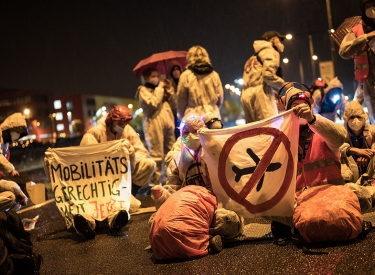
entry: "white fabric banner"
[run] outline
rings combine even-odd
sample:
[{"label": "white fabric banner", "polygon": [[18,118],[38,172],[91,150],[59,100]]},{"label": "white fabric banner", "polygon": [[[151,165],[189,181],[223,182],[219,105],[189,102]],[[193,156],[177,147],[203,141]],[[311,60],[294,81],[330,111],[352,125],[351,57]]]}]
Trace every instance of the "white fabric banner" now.
[{"label": "white fabric banner", "polygon": [[281,217],[289,217],[293,215],[295,192],[296,170],[298,157],[299,120],[291,110],[268,119],[253,123],[219,130],[201,129],[199,134],[203,149],[202,157],[207,165],[214,192],[218,199],[219,206],[232,210],[243,216],[252,218],[256,216],[270,217],[274,216]]},{"label": "white fabric banner", "polygon": [[116,208],[121,208],[128,211],[130,206],[131,182],[131,169],[129,157],[129,151],[130,145],[128,140],[119,140],[84,146],[77,146],[53,149],[52,152],[45,152],[46,166],[46,170],[48,170],[55,199],[58,208],[65,219],[68,228],[72,225],[72,215],[85,213],[91,215],[95,220],[102,221],[107,217],[110,210]]}]

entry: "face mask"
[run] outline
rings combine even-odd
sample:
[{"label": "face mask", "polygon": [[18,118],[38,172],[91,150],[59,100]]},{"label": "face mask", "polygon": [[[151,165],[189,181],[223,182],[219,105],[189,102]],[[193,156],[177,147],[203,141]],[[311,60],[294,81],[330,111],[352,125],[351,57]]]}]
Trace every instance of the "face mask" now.
[{"label": "face mask", "polygon": [[371,8],[366,9],[365,13],[368,18],[372,18],[373,20],[375,17],[375,8],[373,7],[369,7]]},{"label": "face mask", "polygon": [[156,84],[157,86],[159,82],[159,78],[157,77],[153,77],[155,78],[151,78],[149,79],[149,83],[150,83],[156,86]]},{"label": "face mask", "polygon": [[12,131],[13,132],[10,132],[12,142],[18,140],[20,136],[20,134],[16,132]]},{"label": "face mask", "polygon": [[114,131],[117,133],[121,134],[123,132],[124,128],[122,128],[116,125],[115,127],[114,125]]},{"label": "face mask", "polygon": [[283,52],[284,50],[284,44],[283,44],[280,42],[275,45],[275,46],[279,52]]},{"label": "face mask", "polygon": [[196,134],[194,134],[190,133],[187,137],[183,138],[182,137],[182,142],[190,149],[195,150],[199,148],[201,146],[199,136]]},{"label": "face mask", "polygon": [[361,130],[364,125],[362,121],[357,118],[353,118],[355,119],[350,119],[348,122],[348,124],[349,128],[355,131],[357,131]]}]

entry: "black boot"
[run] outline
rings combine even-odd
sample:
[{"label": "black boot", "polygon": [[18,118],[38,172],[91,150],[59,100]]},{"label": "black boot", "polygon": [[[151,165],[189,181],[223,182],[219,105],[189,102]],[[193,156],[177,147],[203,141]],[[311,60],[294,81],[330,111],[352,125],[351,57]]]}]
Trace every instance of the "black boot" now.
[{"label": "black boot", "polygon": [[142,187],[137,185],[133,183],[132,184],[131,193],[135,198],[136,196],[137,195],[139,190],[139,189]]},{"label": "black boot", "polygon": [[127,224],[129,219],[129,215],[127,211],[125,210],[120,210],[116,217],[114,219],[111,226],[110,230],[110,234],[114,236],[120,236],[122,228]]},{"label": "black boot", "polygon": [[83,235],[88,239],[94,239],[96,234],[94,230],[91,229],[89,221],[86,220],[82,215],[78,214],[74,216],[74,227],[77,231]]}]

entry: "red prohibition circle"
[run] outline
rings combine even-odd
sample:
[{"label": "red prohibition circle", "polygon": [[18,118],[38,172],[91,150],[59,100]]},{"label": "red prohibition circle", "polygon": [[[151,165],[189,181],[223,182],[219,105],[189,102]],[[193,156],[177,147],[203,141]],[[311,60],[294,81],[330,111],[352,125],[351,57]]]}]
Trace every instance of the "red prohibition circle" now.
[{"label": "red prohibition circle", "polygon": [[[260,213],[268,210],[278,204],[285,195],[290,186],[294,168],[293,158],[290,149],[290,141],[284,133],[274,128],[265,127],[245,131],[235,134],[228,139],[225,143],[219,157],[218,174],[219,181],[221,185],[226,192],[228,196],[236,202],[245,207],[247,211],[253,214]],[[239,194],[234,190],[228,181],[226,175],[226,162],[230,152],[236,143],[241,139],[252,137],[258,135],[269,135],[274,137],[274,138],[270,146],[260,161],[257,167],[252,175]],[[286,151],[288,155],[288,159],[285,176],[278,192],[272,197],[270,199],[259,204],[253,204],[245,199],[259,181],[261,177],[265,172],[281,142],[284,144]]]}]

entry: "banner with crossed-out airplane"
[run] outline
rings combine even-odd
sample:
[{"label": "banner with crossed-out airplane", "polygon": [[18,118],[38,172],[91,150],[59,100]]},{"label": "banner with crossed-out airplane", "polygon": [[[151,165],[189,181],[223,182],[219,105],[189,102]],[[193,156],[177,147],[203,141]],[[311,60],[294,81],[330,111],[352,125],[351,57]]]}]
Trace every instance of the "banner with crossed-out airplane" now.
[{"label": "banner with crossed-out airplane", "polygon": [[296,171],[298,154],[299,121],[291,110],[265,120],[249,124],[218,130],[203,129],[198,131],[203,149],[202,157],[207,165],[211,182],[213,186],[213,190],[218,199],[219,206],[232,210],[245,217],[261,216],[266,217],[289,217],[293,215],[295,192]]}]

